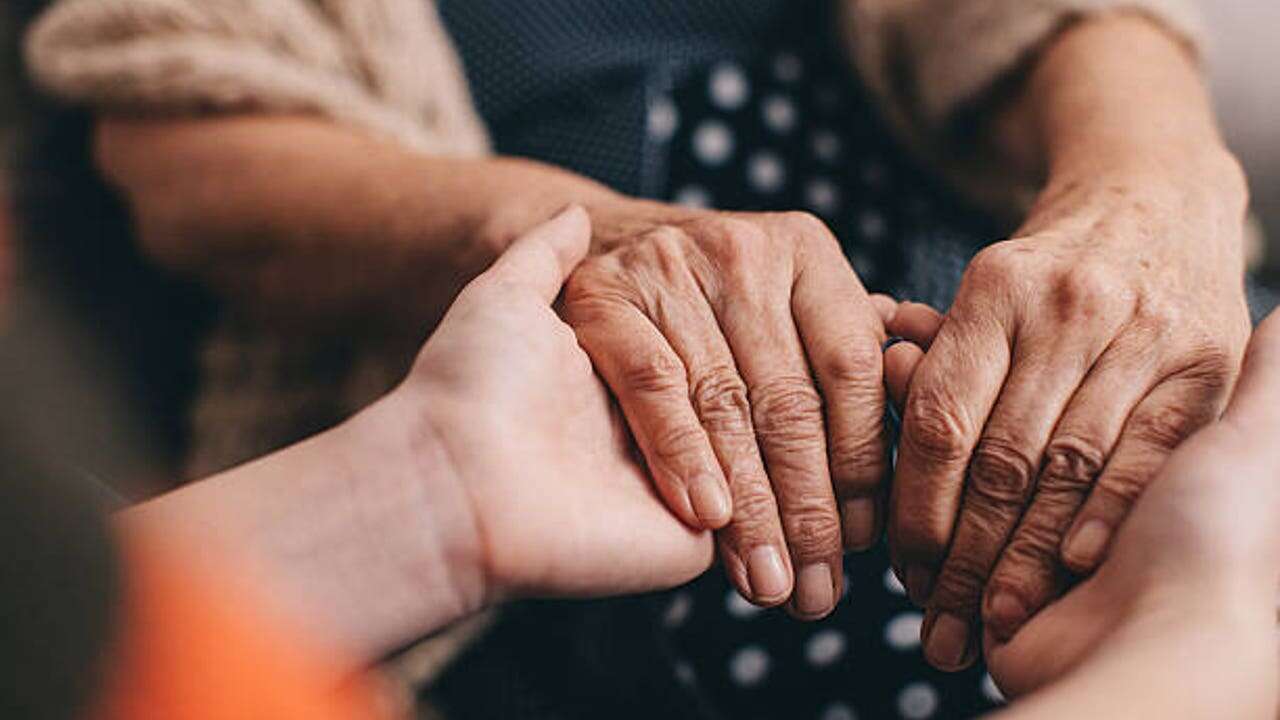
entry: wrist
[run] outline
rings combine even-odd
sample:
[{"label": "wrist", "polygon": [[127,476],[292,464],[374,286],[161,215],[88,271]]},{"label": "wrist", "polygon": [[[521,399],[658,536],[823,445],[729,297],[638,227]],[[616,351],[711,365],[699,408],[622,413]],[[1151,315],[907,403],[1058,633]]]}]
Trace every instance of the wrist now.
[{"label": "wrist", "polygon": [[356,491],[371,512],[365,523],[388,561],[397,566],[385,575],[391,580],[382,591],[389,595],[412,598],[412,610],[404,625],[413,631],[402,639],[406,642],[480,611],[490,602],[479,527],[472,503],[443,438],[425,408],[433,408],[433,398],[405,396],[426,391],[402,386],[337,429],[347,453],[343,461],[358,469],[377,490],[367,490],[363,481]]},{"label": "wrist", "polygon": [[589,211],[623,202],[627,198],[604,185],[579,175],[539,162],[515,158],[498,158],[491,161],[489,177],[477,212],[471,220],[472,235],[483,258],[480,267],[485,267],[505,251],[513,241],[535,226],[547,220],[571,204],[581,205]]}]

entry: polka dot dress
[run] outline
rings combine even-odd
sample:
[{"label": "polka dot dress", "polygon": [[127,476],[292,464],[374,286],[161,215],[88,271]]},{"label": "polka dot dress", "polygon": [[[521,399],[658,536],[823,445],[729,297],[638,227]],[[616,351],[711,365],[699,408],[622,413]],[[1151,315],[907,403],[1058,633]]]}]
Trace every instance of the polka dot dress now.
[{"label": "polka dot dress", "polygon": [[[929,236],[930,226],[941,222],[946,198],[891,145],[865,100],[834,63],[818,54],[785,47],[758,63],[721,62],[649,105],[647,132],[669,148],[670,200],[690,206],[748,210],[807,209],[825,220],[836,233],[865,286],[874,290],[892,290],[904,280],[911,238]],[[1001,697],[982,667],[951,676],[931,669],[922,658],[920,644],[921,612],[913,607],[888,566],[885,549],[846,558],[846,592],[833,616],[819,623],[800,623],[779,610],[761,610],[742,599],[719,570],[666,598],[661,618],[677,680],[699,694],[726,717],[849,720],[857,718],[902,718],[906,720],[969,717],[995,707]]]},{"label": "polka dot dress", "polygon": [[[941,306],[947,303],[965,262],[987,229],[909,161],[885,131],[830,33],[832,10],[828,0],[524,0],[437,0],[437,5],[463,58],[472,90],[499,153],[537,158],[598,179],[623,192],[699,207],[752,211],[808,210],[828,222],[866,287]],[[981,668],[950,676],[927,667],[918,645],[922,614],[910,605],[888,568],[886,552],[881,548],[846,559],[847,591],[832,616],[819,623],[800,623],[778,610],[761,610],[741,600],[718,569],[678,591],[655,596],[641,621],[625,601],[597,608],[553,604],[524,619],[515,616],[456,671],[459,678],[489,678],[453,710],[479,717],[579,717],[565,707],[584,691],[572,681],[564,704],[545,699],[561,678],[592,678],[601,699],[624,695],[633,677],[652,674],[657,685],[687,696],[696,716],[827,720],[970,717],[994,706],[999,696]],[[648,622],[654,616],[658,633],[641,632],[657,646],[617,651],[616,634]],[[627,700],[625,717],[671,716],[646,707],[661,704],[652,692]],[[474,709],[509,696],[520,701],[477,716]],[[560,652],[548,660],[519,661],[525,652]],[[568,629],[551,641],[539,634],[558,622]]]}]

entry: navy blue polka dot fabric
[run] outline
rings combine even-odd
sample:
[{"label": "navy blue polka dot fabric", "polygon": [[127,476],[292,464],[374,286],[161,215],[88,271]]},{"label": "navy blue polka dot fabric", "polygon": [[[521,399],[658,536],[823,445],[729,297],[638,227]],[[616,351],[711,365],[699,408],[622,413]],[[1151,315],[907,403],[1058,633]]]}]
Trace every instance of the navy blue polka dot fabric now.
[{"label": "navy blue polka dot fabric", "polygon": [[[830,5],[819,1],[743,3],[737,0],[662,2],[442,0],[441,13],[459,45],[477,101],[501,152],[533,157],[591,175],[627,192],[689,205],[751,211],[809,210],[829,223],[867,288],[946,306],[966,259],[991,231],[916,167],[891,140],[830,36]],[[886,552],[881,548],[846,560],[848,588],[835,614],[820,623],[800,623],[778,610],[759,610],[738,597],[720,571],[652,600],[658,617],[656,641],[665,672],[710,715],[735,718],[811,718],[818,720],[969,717],[994,707],[999,695],[981,667],[952,676],[932,670],[922,660],[919,641],[921,613],[910,605],[888,567]]]}]

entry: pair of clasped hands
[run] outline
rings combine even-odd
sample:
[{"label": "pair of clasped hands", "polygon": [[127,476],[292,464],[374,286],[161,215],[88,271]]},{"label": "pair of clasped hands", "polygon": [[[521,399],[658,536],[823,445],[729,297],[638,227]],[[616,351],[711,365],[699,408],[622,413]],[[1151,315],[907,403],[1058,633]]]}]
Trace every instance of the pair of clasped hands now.
[{"label": "pair of clasped hands", "polygon": [[[830,612],[840,594],[842,552],[870,548],[886,525],[894,564],[914,600],[929,608],[923,631],[927,658],[947,670],[965,667],[984,649],[996,681],[1014,694],[1037,687],[1080,660],[1157,584],[1201,585],[1199,571],[1217,578],[1248,569],[1269,577],[1272,552],[1254,552],[1280,514],[1269,487],[1277,452],[1268,438],[1280,430],[1280,319],[1258,332],[1246,378],[1226,419],[1220,421],[1236,372],[1188,362],[1173,368],[1161,347],[1180,340],[1144,332],[1142,311],[1124,314],[1080,294],[1083,282],[1056,289],[1058,327],[1036,328],[1010,323],[984,293],[1009,291],[988,266],[1023,261],[1017,241],[999,245],[974,261],[950,316],[863,293],[834,241],[795,241],[816,229],[802,216],[767,216],[795,252],[749,273],[751,244],[728,245],[711,280],[680,259],[688,237],[706,228],[660,229],[655,242],[627,245],[627,254],[587,256],[593,233],[587,212],[572,207],[524,236],[459,296],[395,398],[412,395],[404,413],[425,412],[473,510],[486,597],[615,594],[678,586],[709,568],[716,545],[725,570],[749,600],[815,619]],[[654,291],[647,317],[621,288],[608,288],[608,272],[639,263],[630,253],[654,253],[662,287],[700,283],[705,307]],[[905,409],[903,433],[891,491],[883,426],[886,395]],[[1086,350],[1070,326],[1103,313],[1118,328],[1098,349]],[[724,327],[724,337],[662,334],[664,322],[699,328],[693,317]],[[1106,568],[1060,598],[1074,576],[1092,573],[1106,558]],[[598,359],[592,353],[605,342],[631,346]],[[707,220],[742,232],[742,221],[728,215]],[[734,282],[754,292],[718,295]],[[739,352],[738,341],[776,352]],[[889,335],[910,340],[881,351]]]}]

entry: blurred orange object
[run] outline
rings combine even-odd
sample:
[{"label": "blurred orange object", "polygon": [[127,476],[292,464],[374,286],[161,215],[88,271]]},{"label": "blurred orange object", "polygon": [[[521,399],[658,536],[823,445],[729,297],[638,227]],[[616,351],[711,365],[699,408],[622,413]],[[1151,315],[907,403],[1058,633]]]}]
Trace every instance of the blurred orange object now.
[{"label": "blurred orange object", "polygon": [[106,677],[99,697],[89,717],[98,720],[224,720],[247,718],[338,720],[385,719],[374,684],[359,678],[343,683],[337,665],[303,649],[308,646],[275,624],[264,621],[267,615],[229,578],[200,574],[160,543],[139,542],[136,538],[124,542],[124,600],[117,612],[116,640],[103,665]]}]

